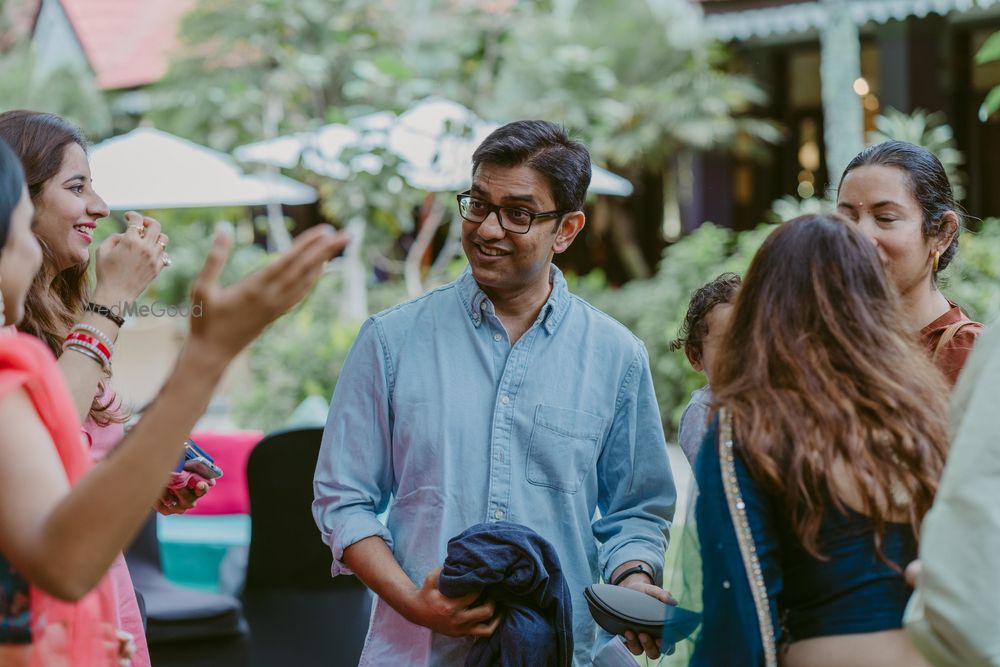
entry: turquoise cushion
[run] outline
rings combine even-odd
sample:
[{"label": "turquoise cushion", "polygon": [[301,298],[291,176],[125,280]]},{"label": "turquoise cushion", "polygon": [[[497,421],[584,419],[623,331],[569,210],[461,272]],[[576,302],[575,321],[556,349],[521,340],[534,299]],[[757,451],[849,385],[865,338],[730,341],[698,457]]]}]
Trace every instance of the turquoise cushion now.
[{"label": "turquoise cushion", "polygon": [[215,592],[219,591],[220,564],[232,548],[241,549],[247,547],[250,541],[251,524],[249,515],[243,514],[227,515],[183,515],[159,516],[157,525],[162,567],[165,576],[178,584]]}]

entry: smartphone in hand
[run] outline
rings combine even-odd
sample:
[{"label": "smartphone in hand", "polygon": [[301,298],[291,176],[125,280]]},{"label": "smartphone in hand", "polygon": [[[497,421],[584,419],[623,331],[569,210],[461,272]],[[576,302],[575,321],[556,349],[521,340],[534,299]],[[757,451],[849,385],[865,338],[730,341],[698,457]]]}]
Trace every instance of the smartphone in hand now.
[{"label": "smartphone in hand", "polygon": [[216,465],[214,461],[210,455],[199,447],[192,439],[188,439],[185,443],[184,458],[182,469],[187,471],[196,473],[207,479],[215,479],[221,477],[223,473],[222,469]]}]

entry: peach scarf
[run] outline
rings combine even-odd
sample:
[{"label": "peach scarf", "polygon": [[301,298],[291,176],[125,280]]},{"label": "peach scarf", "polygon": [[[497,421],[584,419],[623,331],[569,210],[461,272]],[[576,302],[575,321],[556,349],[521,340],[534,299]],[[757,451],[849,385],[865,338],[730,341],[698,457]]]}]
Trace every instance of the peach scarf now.
[{"label": "peach scarf", "polygon": [[[28,647],[6,646],[0,654],[0,665],[26,665],[30,667],[55,667],[83,665],[98,667],[118,664],[118,644],[114,622],[113,596],[108,578],[104,577],[92,591],[75,603],[59,600],[33,586],[30,587],[31,630],[32,644]],[[22,333],[0,333],[0,396],[22,388],[35,406],[37,415],[47,429],[58,452],[70,484],[74,484],[87,470],[91,464],[89,453],[81,438],[80,424],[75,412],[71,396],[50,350],[38,339]]]}]

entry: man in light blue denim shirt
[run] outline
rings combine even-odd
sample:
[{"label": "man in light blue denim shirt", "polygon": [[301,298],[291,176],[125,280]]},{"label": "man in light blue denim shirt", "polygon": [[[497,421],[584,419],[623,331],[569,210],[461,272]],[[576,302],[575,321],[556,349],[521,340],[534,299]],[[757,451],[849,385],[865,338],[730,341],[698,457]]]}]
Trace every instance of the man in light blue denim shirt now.
[{"label": "man in light blue denim shirt", "polygon": [[[667,600],[659,582],[676,497],[645,348],[626,328],[570,293],[552,258],[567,249],[584,225],[583,203],[591,172],[588,151],[551,122],[520,121],[495,130],[473,154],[473,189],[459,197],[464,249],[471,265],[457,281],[370,318],[361,329],[340,376],[332,402],[314,482],[314,517],[334,555],[333,575],[356,573],[378,596],[360,665],[460,666],[474,637],[490,635],[502,620],[491,600],[443,597],[436,587],[448,540],[477,522],[506,520],[526,525],[555,545],[573,596],[574,665],[589,665],[596,629],[581,593],[601,577]],[[659,649],[648,636],[627,634],[629,648],[656,658]],[[388,508],[385,525],[376,517]]]}]

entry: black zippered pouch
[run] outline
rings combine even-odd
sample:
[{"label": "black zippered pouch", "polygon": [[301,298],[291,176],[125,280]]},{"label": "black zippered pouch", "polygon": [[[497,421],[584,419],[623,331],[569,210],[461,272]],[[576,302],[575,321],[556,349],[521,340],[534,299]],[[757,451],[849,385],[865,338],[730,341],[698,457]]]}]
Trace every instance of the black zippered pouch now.
[{"label": "black zippered pouch", "polygon": [[663,637],[666,642],[676,643],[688,637],[697,629],[701,622],[701,614],[677,606],[669,605],[641,592],[621,586],[606,584],[594,584],[584,589],[584,595],[591,613],[597,623],[608,632],[615,635],[621,635],[627,630],[645,633],[655,638]]}]

